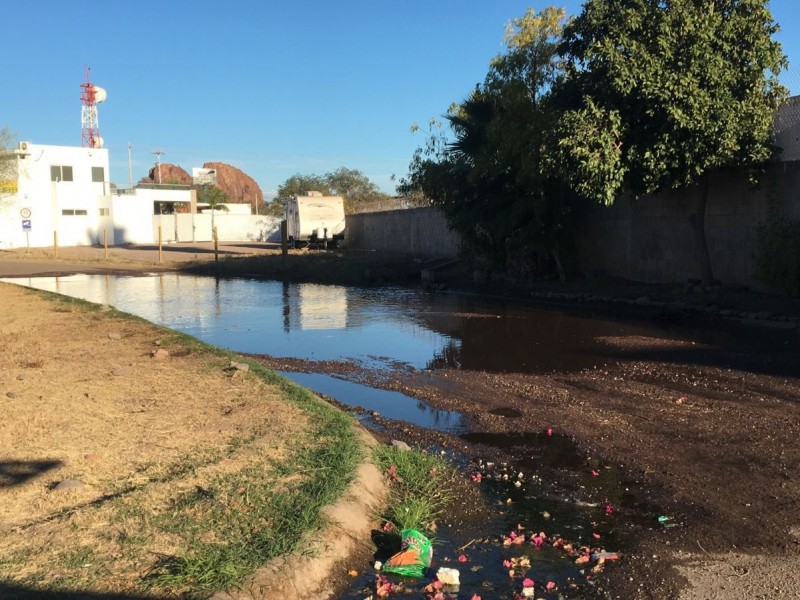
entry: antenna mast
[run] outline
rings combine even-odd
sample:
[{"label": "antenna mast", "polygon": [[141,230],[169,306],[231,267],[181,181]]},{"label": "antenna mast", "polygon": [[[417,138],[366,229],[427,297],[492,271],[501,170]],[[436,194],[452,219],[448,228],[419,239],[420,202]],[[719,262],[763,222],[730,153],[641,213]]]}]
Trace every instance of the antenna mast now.
[{"label": "antenna mast", "polygon": [[97,148],[103,147],[103,140],[100,134],[97,108],[97,104],[103,102],[106,98],[106,92],[104,89],[94,85],[90,80],[90,68],[87,67],[85,71],[85,82],[81,84],[82,91],[81,96],[82,109],[81,112],[82,136],[82,147]]}]

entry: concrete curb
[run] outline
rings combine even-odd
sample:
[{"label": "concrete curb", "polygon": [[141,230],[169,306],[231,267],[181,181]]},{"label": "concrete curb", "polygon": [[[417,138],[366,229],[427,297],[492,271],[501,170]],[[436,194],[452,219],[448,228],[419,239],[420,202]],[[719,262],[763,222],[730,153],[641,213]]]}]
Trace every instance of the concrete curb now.
[{"label": "concrete curb", "polygon": [[[304,600],[309,598],[324,600],[333,597],[334,593],[326,583],[333,576],[335,566],[352,555],[359,546],[365,544],[376,522],[376,516],[388,497],[388,489],[380,472],[371,462],[366,461],[358,468],[355,480],[338,503],[324,509],[323,514],[333,524],[317,534],[303,549],[302,553],[276,559],[260,568],[242,583],[240,588],[215,593],[210,600],[263,600],[279,598],[283,600]],[[362,428],[359,432],[364,446],[370,449],[378,443],[369,432]]]}]

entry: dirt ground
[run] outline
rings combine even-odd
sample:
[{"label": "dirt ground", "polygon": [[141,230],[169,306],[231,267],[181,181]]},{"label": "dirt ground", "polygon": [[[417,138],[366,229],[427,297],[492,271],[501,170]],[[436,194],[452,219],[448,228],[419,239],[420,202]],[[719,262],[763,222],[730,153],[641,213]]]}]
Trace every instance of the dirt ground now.
[{"label": "dirt ground", "polygon": [[[0,282],[0,400],[4,417],[0,423],[0,581],[15,584],[109,592],[132,592],[157,559],[182,547],[181,537],[149,528],[141,516],[161,513],[176,498],[220,474],[244,468],[254,460],[279,459],[308,423],[307,414],[283,401],[277,391],[258,378],[230,368],[230,362],[185,345],[180,337],[142,321],[117,317],[62,302],[49,301],[23,288]],[[8,591],[0,584],[0,596],[7,597]]]},{"label": "dirt ground", "polygon": [[[768,322],[757,325],[694,314],[690,319],[704,318],[703,326],[732,333],[717,344],[688,344],[677,339],[623,338],[606,340],[610,350],[607,362],[588,370],[537,375],[438,370],[429,372],[400,371],[376,383],[423,399],[433,406],[467,414],[473,431],[509,437],[535,436],[547,427],[571,437],[586,453],[620,469],[631,483],[632,497],[618,508],[623,513],[645,505],[671,518],[676,527],[640,526],[637,546],[603,576],[600,597],[627,599],[729,600],[743,598],[800,598],[800,409],[800,334],[797,328]],[[770,310],[797,316],[797,302],[771,298]],[[760,298],[744,292],[729,300],[729,306],[761,304]],[[443,435],[416,431],[417,442],[440,443]],[[487,450],[464,439],[453,441],[476,455]],[[315,370],[339,371],[345,366],[315,365]],[[38,307],[30,306],[27,318],[36,323]],[[305,367],[284,361],[274,366],[286,369]],[[650,299],[658,299],[658,288],[649,290]],[[504,450],[514,459],[513,443]],[[580,310],[589,310],[592,303],[581,303]],[[727,344],[726,339],[745,341]],[[603,294],[602,284],[593,284]]]},{"label": "dirt ground", "polygon": [[[796,328],[773,328],[717,319],[711,325],[728,333],[718,337],[730,343],[701,345],[667,338],[621,338],[605,340],[610,349],[608,361],[588,370],[537,375],[459,371],[450,369],[382,374],[358,373],[353,365],[265,359],[268,365],[285,370],[311,370],[338,373],[420,398],[432,406],[468,415],[471,434],[448,440],[444,434],[384,423],[388,433],[421,444],[447,444],[475,456],[495,455],[513,461],[524,454],[527,442],[549,427],[572,438],[587,456],[620,469],[630,485],[617,509],[621,519],[637,519],[635,549],[614,568],[607,570],[597,591],[599,598],[678,599],[800,598],[800,444],[800,337]],[[656,515],[670,515],[669,528],[658,526]],[[641,523],[643,512],[653,520]],[[503,441],[486,447],[486,440]],[[588,472],[587,462],[577,466]],[[582,486],[579,476],[572,486]]]}]

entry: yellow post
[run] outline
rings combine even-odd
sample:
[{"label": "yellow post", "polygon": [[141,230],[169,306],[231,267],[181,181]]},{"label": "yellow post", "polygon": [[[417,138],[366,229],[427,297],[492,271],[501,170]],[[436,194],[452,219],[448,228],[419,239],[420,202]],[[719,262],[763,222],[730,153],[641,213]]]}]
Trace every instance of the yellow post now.
[{"label": "yellow post", "polygon": [[215,258],[215,262],[218,262],[218,238],[217,229],[216,225],[213,229],[214,250]]},{"label": "yellow post", "polygon": [[105,259],[108,259],[108,254],[107,233],[107,229],[104,229],[103,235],[104,247],[104,255]]},{"label": "yellow post", "polygon": [[162,227],[160,224],[158,227],[158,262],[162,264]]},{"label": "yellow post", "polygon": [[53,234],[54,240],[54,254],[55,258],[58,258],[58,240],[57,231],[54,230]]}]

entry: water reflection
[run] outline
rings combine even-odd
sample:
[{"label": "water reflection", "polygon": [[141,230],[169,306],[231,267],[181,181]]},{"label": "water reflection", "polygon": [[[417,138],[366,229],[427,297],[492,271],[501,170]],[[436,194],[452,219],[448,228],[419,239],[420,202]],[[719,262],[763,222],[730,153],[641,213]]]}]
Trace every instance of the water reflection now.
[{"label": "water reflection", "polygon": [[369,411],[378,413],[385,418],[405,421],[426,428],[445,432],[462,433],[468,430],[463,417],[460,413],[432,408],[423,402],[396,391],[382,390],[342,380],[328,375],[312,373],[279,372],[284,376],[305,387],[313,389],[350,407],[361,407]]},{"label": "water reflection", "polygon": [[[422,369],[451,368],[500,372],[541,372],[589,368],[621,352],[609,340],[637,337],[645,342],[667,334],[656,326],[577,317],[553,311],[544,311],[509,302],[453,295],[428,294],[423,291],[397,288],[365,289],[339,286],[240,279],[219,279],[171,273],[143,276],[80,275],[6,280],[110,305],[225,348],[240,352],[317,360],[353,360],[370,367],[403,364]],[[636,346],[638,353],[648,349]]]}]

